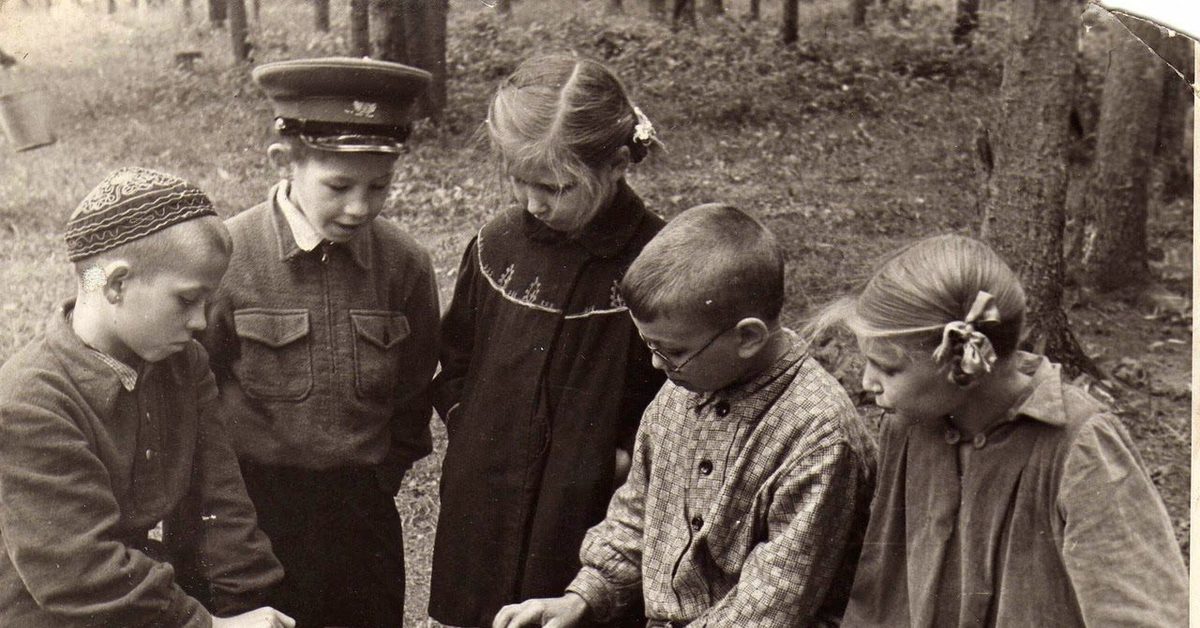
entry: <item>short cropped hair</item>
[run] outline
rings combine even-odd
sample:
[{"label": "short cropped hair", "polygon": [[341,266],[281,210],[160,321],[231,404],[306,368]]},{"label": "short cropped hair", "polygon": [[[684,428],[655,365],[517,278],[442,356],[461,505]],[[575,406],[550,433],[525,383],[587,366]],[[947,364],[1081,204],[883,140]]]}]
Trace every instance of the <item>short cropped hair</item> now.
[{"label": "short cropped hair", "polygon": [[778,321],[785,297],[783,252],[775,237],[761,222],[738,208],[723,204],[705,204],[686,210],[672,220],[646,245],[625,274],[620,284],[620,292],[635,319],[650,321],[663,317],[690,316],[715,327],[731,327],[744,318],[755,317],[769,323]]},{"label": "short cropped hair", "polygon": [[73,266],[77,277],[82,279],[87,269],[117,259],[126,260],[136,271],[144,273],[148,270],[150,274],[163,270],[178,270],[186,264],[194,263],[198,256],[220,255],[227,258],[232,254],[233,244],[227,228],[219,217],[210,215],[188,220],[106,251],[76,261]]}]

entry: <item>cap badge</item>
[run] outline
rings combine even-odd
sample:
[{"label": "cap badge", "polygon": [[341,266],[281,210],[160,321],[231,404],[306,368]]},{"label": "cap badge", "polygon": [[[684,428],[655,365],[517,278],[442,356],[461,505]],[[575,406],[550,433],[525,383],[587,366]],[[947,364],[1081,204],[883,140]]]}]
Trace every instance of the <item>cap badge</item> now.
[{"label": "cap badge", "polygon": [[353,101],[352,108],[345,112],[357,117],[364,118],[375,118],[378,106],[377,103],[358,101]]}]

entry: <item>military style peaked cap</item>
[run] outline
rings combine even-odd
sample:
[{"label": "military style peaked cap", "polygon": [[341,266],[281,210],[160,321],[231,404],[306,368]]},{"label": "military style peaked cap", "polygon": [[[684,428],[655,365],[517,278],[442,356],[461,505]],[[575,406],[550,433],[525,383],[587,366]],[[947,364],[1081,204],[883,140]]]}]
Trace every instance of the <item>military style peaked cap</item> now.
[{"label": "military style peaked cap", "polygon": [[398,153],[410,130],[414,106],[433,78],[428,72],[401,64],[361,58],[329,57],[293,60],[264,64],[253,70],[252,77],[264,91],[274,107],[276,131],[284,135],[297,135],[309,146],[328,151]]},{"label": "military style peaked cap", "polygon": [[210,200],[200,189],[176,176],[138,167],[125,167],[111,173],[84,198],[67,221],[65,235],[69,260],[73,262],[109,250],[188,220],[216,214]]}]

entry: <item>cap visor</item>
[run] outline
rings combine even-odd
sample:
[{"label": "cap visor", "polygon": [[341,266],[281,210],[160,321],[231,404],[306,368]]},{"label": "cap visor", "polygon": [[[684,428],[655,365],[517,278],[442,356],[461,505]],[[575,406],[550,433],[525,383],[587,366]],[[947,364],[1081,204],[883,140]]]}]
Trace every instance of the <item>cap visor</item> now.
[{"label": "cap visor", "polygon": [[386,136],[352,135],[328,136],[316,137],[301,134],[300,138],[308,146],[315,149],[333,152],[367,152],[393,154],[399,154],[403,152],[403,145],[394,139]]}]

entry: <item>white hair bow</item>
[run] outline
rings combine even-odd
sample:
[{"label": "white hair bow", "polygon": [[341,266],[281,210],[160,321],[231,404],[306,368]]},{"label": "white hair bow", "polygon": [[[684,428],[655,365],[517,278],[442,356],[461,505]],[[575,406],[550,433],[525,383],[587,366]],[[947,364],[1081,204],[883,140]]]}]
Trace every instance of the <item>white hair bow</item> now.
[{"label": "white hair bow", "polygon": [[964,385],[972,381],[980,375],[990,372],[997,358],[991,342],[986,335],[976,330],[976,325],[980,323],[997,323],[1001,321],[999,310],[995,304],[993,295],[985,291],[979,291],[969,311],[962,321],[953,321],[946,324],[943,329],[942,341],[934,351],[932,356],[935,362],[940,364],[950,359],[952,368],[948,378],[954,383]]}]

